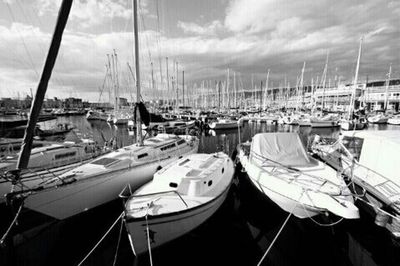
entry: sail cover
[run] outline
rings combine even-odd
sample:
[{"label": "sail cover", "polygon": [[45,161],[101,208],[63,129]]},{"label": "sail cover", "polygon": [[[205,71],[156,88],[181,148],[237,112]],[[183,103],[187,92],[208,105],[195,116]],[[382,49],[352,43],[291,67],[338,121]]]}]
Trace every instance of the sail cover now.
[{"label": "sail cover", "polygon": [[271,166],[280,164],[289,167],[304,167],[314,165],[314,161],[309,158],[297,133],[262,133],[254,135],[251,147],[251,155],[252,159],[257,161],[260,165]]}]

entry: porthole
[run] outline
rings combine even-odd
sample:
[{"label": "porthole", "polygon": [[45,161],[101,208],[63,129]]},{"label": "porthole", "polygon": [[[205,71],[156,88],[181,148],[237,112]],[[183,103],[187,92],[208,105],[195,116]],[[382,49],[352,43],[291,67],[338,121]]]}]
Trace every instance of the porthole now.
[{"label": "porthole", "polygon": [[212,180],[208,181],[208,186],[211,186],[212,184]]},{"label": "porthole", "polygon": [[224,168],[222,168],[222,175],[224,172]]},{"label": "porthole", "polygon": [[178,184],[177,186],[177,183],[172,182],[168,184],[170,185],[169,186],[173,188],[177,188]]}]

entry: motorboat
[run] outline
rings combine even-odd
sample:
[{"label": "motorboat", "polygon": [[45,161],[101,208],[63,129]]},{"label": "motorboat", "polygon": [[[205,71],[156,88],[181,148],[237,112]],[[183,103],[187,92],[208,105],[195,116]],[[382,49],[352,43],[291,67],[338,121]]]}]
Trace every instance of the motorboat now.
[{"label": "motorboat", "polygon": [[380,226],[385,227],[396,237],[400,238],[400,179],[398,173],[400,143],[400,132],[395,130],[386,130],[384,131],[366,131],[344,132],[338,140],[332,141],[328,141],[324,139],[317,139],[312,146],[313,151],[328,164],[332,165],[336,169],[348,177],[354,191],[364,207],[370,210],[369,213],[375,213],[375,223]]},{"label": "motorboat", "polygon": [[357,119],[352,119],[354,120],[344,119],[340,120],[340,126],[342,130],[360,130],[365,129],[368,125],[368,121],[364,118],[361,118]]},{"label": "motorboat", "polygon": [[209,123],[209,128],[213,130],[217,130],[232,129],[237,128],[241,126],[241,123],[235,120],[221,118],[216,121]]},{"label": "motorboat", "polygon": [[310,119],[311,127],[314,128],[325,128],[336,127],[340,127],[339,120],[336,116],[332,115],[326,115],[324,116],[319,117],[317,116],[311,116]]},{"label": "motorboat", "polygon": [[200,225],[216,212],[226,199],[234,174],[234,164],[227,154],[220,152],[211,154],[194,154],[186,156],[160,170],[154,175],[154,179],[133,193],[125,205],[125,223],[134,255],[140,255],[147,251],[149,246],[153,249],[186,234]]},{"label": "motorboat", "polygon": [[392,117],[388,119],[387,123],[393,125],[400,125],[400,114],[397,114]]},{"label": "motorboat", "polygon": [[368,121],[369,123],[378,124],[384,124],[388,123],[389,117],[382,113],[379,113],[368,117]]},{"label": "motorboat", "polygon": [[109,116],[107,113],[94,110],[89,110],[86,116],[86,119],[89,120],[93,120],[108,121],[106,120],[110,117]]},{"label": "motorboat", "polygon": [[311,157],[306,151],[297,133],[259,133],[254,136],[251,143],[238,144],[238,157],[243,170],[247,172],[248,177],[261,194],[270,199],[285,211],[291,213],[299,218],[306,218],[315,216],[327,212],[348,219],[355,219],[359,218],[359,212],[357,207],[353,203],[353,198],[349,189],[343,179],[339,176],[335,170],[321,162]]},{"label": "motorboat", "polygon": [[155,172],[171,162],[176,161],[179,157],[197,152],[199,143],[198,139],[192,136],[180,136],[164,134],[157,134],[159,135],[144,140],[143,145],[133,144],[116,150],[58,176],[45,180],[34,187],[27,188],[24,184],[14,189],[10,196],[19,197],[25,197],[25,207],[30,209],[60,220],[65,219],[80,213],[104,204],[117,198],[119,193],[124,186],[128,184],[134,189],[151,180]]}]

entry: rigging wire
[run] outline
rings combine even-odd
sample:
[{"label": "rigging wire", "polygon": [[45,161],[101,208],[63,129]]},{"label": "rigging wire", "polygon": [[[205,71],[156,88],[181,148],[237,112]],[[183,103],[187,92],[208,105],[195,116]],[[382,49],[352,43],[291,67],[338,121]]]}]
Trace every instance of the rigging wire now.
[{"label": "rigging wire", "polygon": [[[18,34],[21,40],[26,53],[27,53],[29,61],[31,65],[32,69],[35,73],[37,78],[39,78],[39,74],[36,69],[35,65],[34,65],[32,56],[26,44],[24,39],[21,34],[21,32],[17,29]],[[14,23],[17,23],[13,12],[8,2],[5,2],[6,5],[10,13],[10,15]]]},{"label": "rigging wire", "polygon": [[[27,15],[30,13],[25,13],[25,12],[19,0],[16,0],[16,2],[21,12],[21,13],[27,21],[29,21],[33,26],[34,24],[33,20],[30,15]],[[57,83],[62,86],[65,87],[65,85],[63,81],[59,79],[60,78],[55,75],[53,75],[53,78],[56,82]],[[38,43],[38,46],[44,56],[46,55],[46,53],[45,49],[42,44],[43,43]],[[37,20],[40,27],[40,28],[44,28],[42,23],[36,12],[33,12]],[[57,62],[60,62],[62,66],[66,69],[66,68],[62,60],[58,60]],[[57,74],[57,72],[54,68],[53,70],[53,74]],[[75,87],[76,86],[73,82],[71,79],[71,81]]]}]

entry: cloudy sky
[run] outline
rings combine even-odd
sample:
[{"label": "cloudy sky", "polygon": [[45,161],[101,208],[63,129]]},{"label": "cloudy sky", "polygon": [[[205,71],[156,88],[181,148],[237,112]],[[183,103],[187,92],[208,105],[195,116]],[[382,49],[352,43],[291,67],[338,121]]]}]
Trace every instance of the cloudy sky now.
[{"label": "cloudy sky", "polygon": [[[266,79],[266,71],[270,69],[270,86],[280,86],[285,78],[294,86],[305,61],[306,65],[304,80],[307,85],[322,74],[327,54],[329,50],[328,79],[351,82],[354,75],[360,37],[364,36],[360,73],[360,80],[384,79],[391,63],[393,70],[392,77],[400,77],[400,1],[396,0],[181,0],[141,0],[140,17],[141,72],[146,94],[153,93],[148,89],[151,78],[150,62],[153,62],[154,75],[157,83],[161,83],[161,76],[165,79],[166,63],[164,58],[169,57],[169,72],[172,73],[172,62],[177,60],[180,70],[184,69],[186,84],[199,86],[203,80],[217,80],[226,79],[227,68],[239,74],[244,86],[249,87],[252,75],[256,84]],[[131,0],[74,0],[61,48],[47,93],[47,97],[81,97],[92,101],[107,100],[106,96],[99,97],[106,72],[107,54],[117,52],[120,81],[123,95],[127,97],[132,89],[132,83],[127,64],[133,65],[132,60],[133,45]],[[35,90],[49,44],[61,0],[0,0],[0,97],[24,97],[31,88]]]}]

